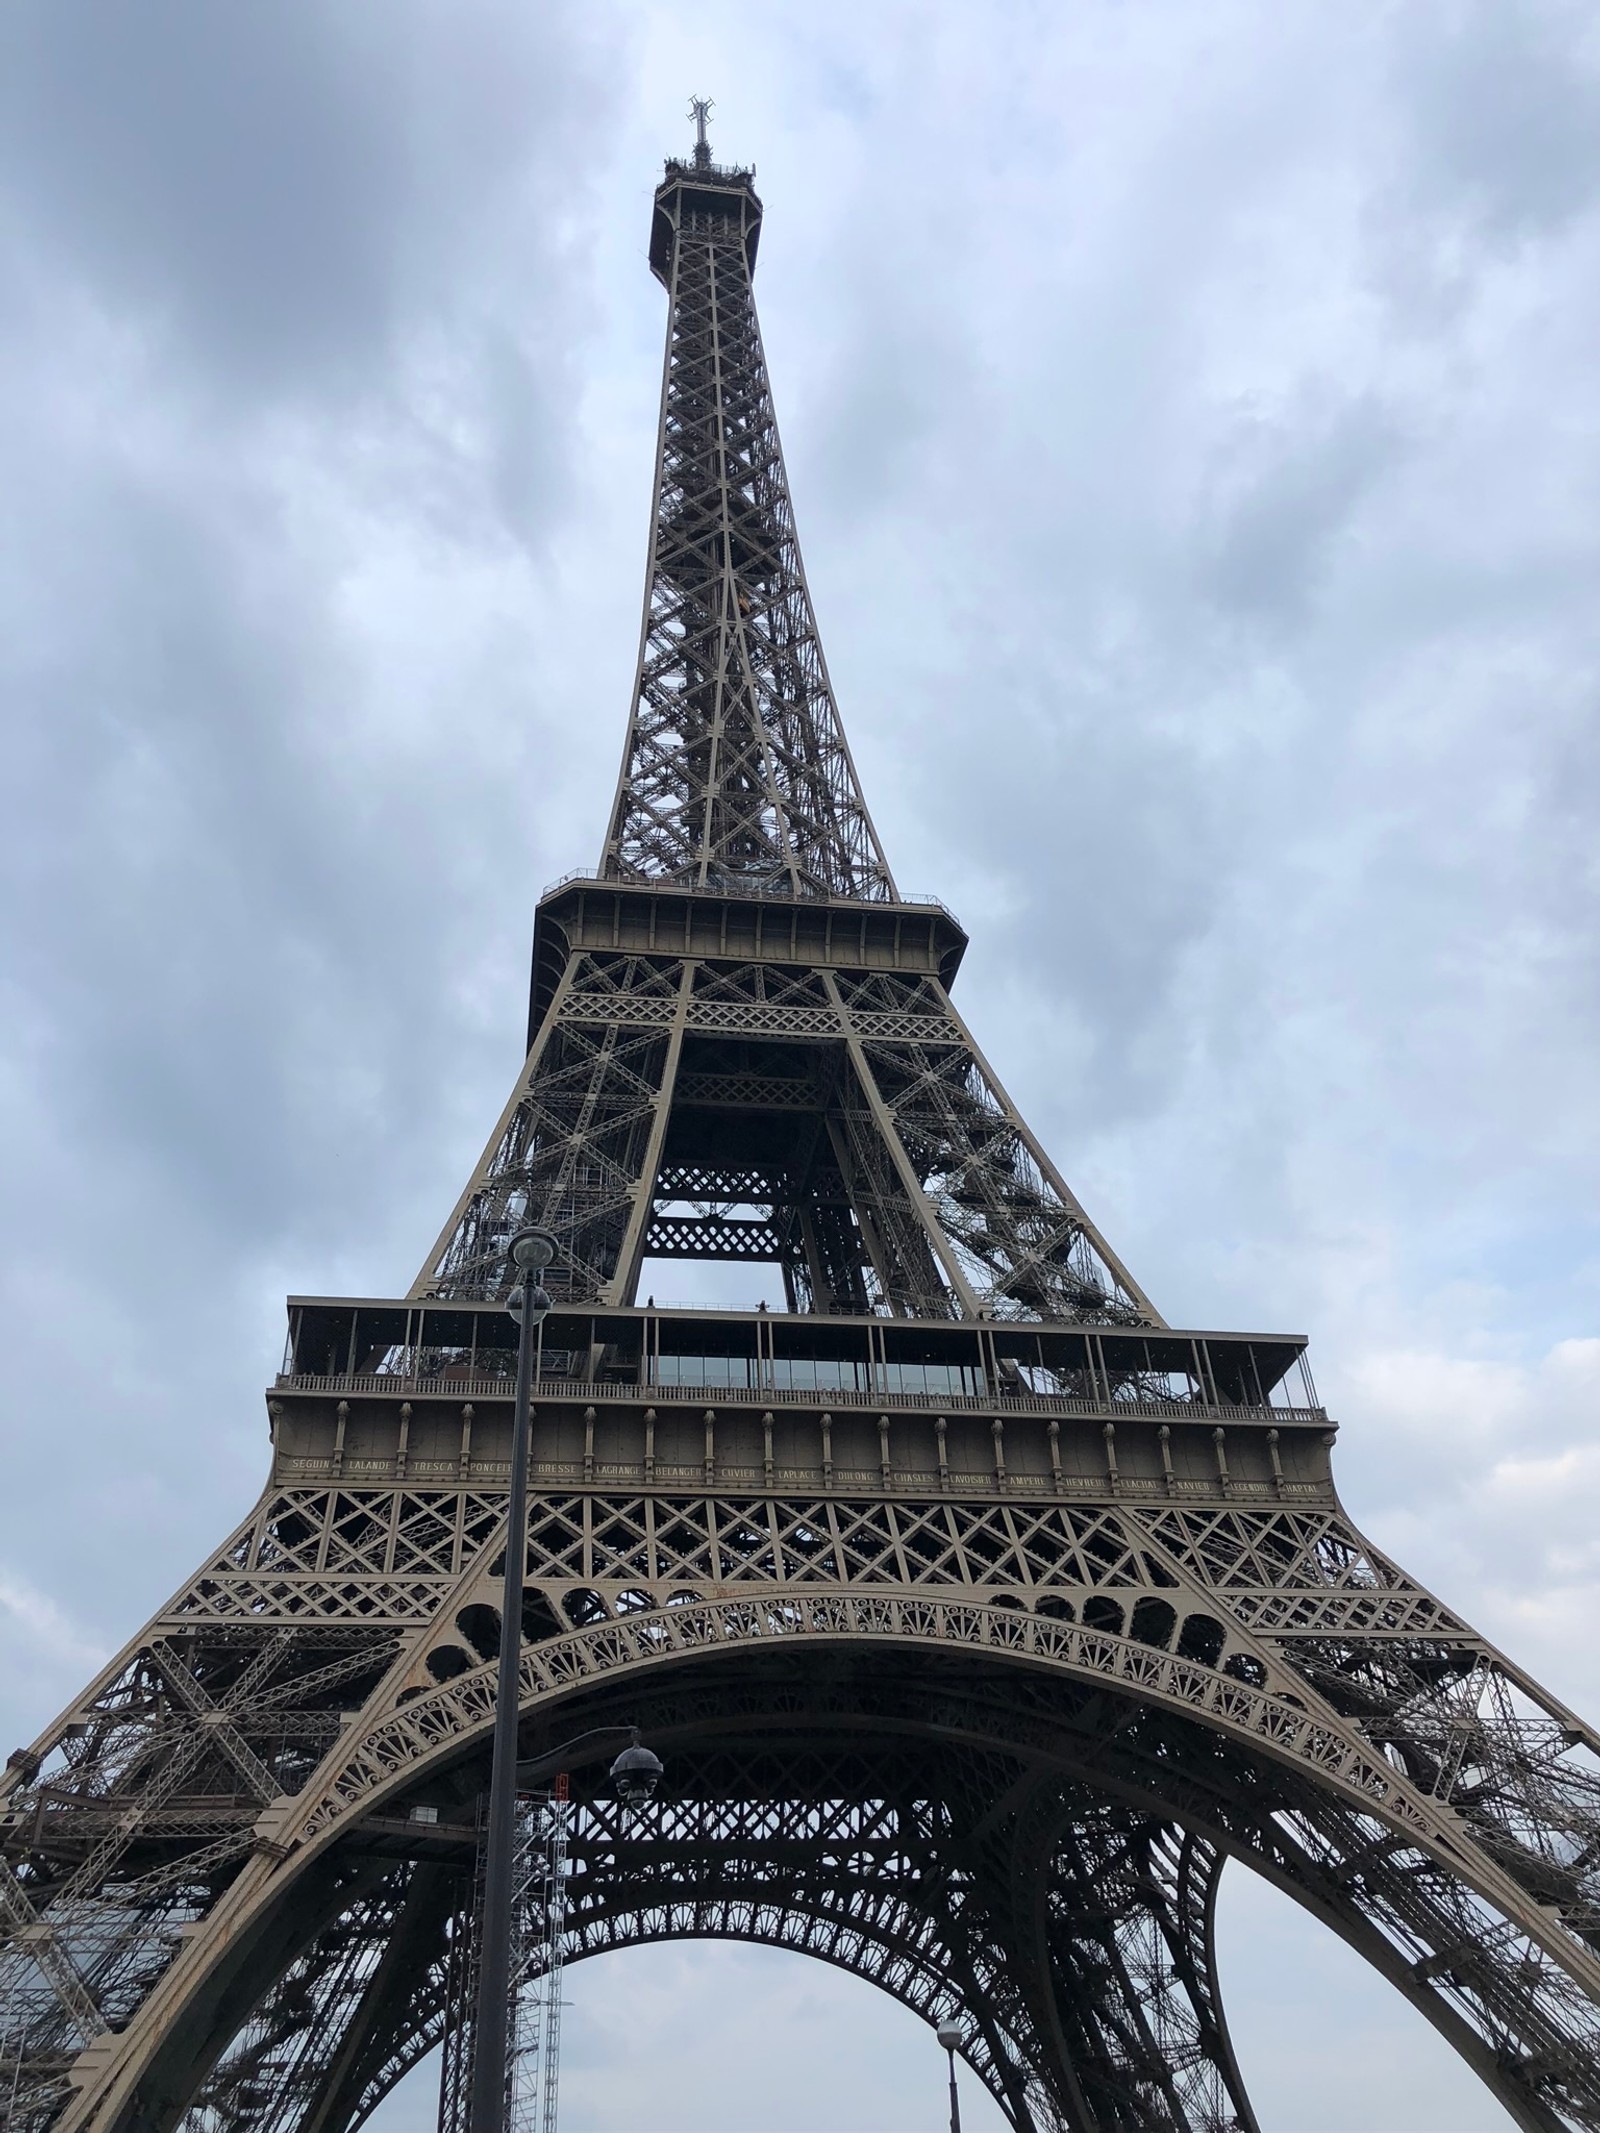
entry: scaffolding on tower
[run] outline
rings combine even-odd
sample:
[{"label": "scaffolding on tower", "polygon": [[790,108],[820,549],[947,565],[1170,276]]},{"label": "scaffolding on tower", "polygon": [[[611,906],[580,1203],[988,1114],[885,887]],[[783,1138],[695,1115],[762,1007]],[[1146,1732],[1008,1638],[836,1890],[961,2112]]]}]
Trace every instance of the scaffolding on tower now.
[{"label": "scaffolding on tower", "polygon": [[[513,1918],[512,2003],[506,2075],[507,2133],[556,2133],[558,2118],[563,1965],[566,1926],[568,1858],[572,1814],[566,1775],[561,1773],[549,1791],[518,1795]],[[439,2133],[468,2133],[474,2044],[472,2014],[476,1997],[486,1853],[480,1830],[471,1915],[457,1941],[451,1971],[438,2123]]]},{"label": "scaffolding on tower", "polygon": [[548,1794],[523,1795],[519,1800],[518,1895],[515,1917],[520,1939],[511,2030],[509,2133],[556,2133],[558,2118],[563,1969],[570,1818],[567,1779],[563,1772]]}]

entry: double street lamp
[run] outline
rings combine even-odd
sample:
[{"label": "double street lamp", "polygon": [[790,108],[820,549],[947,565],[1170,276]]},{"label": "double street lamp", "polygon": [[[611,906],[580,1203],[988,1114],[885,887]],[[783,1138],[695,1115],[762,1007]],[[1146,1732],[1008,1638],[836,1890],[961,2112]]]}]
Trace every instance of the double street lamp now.
[{"label": "double street lamp", "polygon": [[525,1566],[531,1395],[535,1355],[552,1301],[539,1280],[554,1258],[556,1240],[543,1230],[528,1227],[512,1238],[510,1252],[517,1283],[506,1303],[519,1326],[519,1337],[493,1755],[485,1836],[486,1852],[469,2121],[470,2133],[505,2133],[513,1932],[513,1894],[517,1790],[556,1773],[573,1750],[598,1748],[611,1737],[625,1732],[628,1743],[610,1766],[613,1784],[626,1805],[641,1804],[652,1796],[663,1770],[658,1758],[639,1742],[637,1729],[604,1728],[581,1736],[519,1766],[518,1739],[522,1607]]}]

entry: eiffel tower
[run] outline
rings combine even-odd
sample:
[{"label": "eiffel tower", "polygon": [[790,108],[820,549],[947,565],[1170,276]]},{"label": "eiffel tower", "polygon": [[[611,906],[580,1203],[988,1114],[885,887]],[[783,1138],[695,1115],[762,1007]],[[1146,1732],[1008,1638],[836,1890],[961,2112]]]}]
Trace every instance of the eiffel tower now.
[{"label": "eiffel tower", "polygon": [[[37,1742],[9,1757],[0,1805],[0,2110],[16,2133],[345,2133],[442,2040],[446,2123],[462,2059],[474,1862],[500,1640],[513,1363],[507,1237],[532,1220],[560,1240],[536,1386],[520,1661],[524,1752],[636,1722],[668,1766],[656,1805],[630,1820],[595,1765],[573,1767],[566,1958],[687,1934],[805,1950],[964,2030],[966,2058],[1019,2133],[1212,2133],[1255,2126],[1218,1995],[1213,1910],[1225,1861],[1253,1867],[1356,1948],[1462,2054],[1522,2129],[1600,2128],[1600,1738],[1357,1532],[1340,1505],[1302,1339],[1171,1327],[1087,1215],[996,1079],[951,999],[967,936],[943,906],[900,894],[855,777],[806,588],[751,289],[763,214],[750,171],[713,164],[703,129],[655,192],[649,263],[670,297],[647,589],[632,715],[600,869],[551,888],[536,910],[527,1065],[411,1290],[395,1298],[291,1297],[265,1492],[237,1529]],[[674,1308],[637,1295],[647,1260],[765,1266],[783,1309]]]}]

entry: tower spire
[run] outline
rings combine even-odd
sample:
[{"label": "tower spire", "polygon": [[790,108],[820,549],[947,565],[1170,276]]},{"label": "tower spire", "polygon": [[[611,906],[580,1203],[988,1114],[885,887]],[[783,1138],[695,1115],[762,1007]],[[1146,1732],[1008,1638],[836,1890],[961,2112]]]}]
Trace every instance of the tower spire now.
[{"label": "tower spire", "polygon": [[648,571],[632,716],[601,869],[606,878],[814,898],[893,900],[895,885],[860,789],[835,703],[802,564],[751,284],[763,214],[749,171],[712,165],[706,135],[707,99],[691,103],[698,133],[692,164],[671,159],[655,197],[650,263],[671,296]]},{"label": "tower spire", "polygon": [[693,155],[695,167],[700,170],[709,167],[711,160],[707,129],[709,115],[714,106],[712,100],[693,96],[689,104],[689,115],[696,123],[696,140]]}]

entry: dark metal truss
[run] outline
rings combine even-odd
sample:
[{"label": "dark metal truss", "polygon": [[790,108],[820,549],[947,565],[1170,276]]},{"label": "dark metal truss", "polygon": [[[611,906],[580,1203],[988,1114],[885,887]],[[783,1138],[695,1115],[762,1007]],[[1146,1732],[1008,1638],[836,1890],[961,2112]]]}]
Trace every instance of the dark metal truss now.
[{"label": "dark metal truss", "polygon": [[929,976],[585,951],[570,960],[512,1101],[419,1278],[416,1293],[482,1300],[505,1290],[507,1239],[520,1223],[536,1219],[556,1234],[561,1250],[547,1286],[569,1300],[633,1301],[645,1256],[772,1261],[790,1309],[939,1318],[986,1316],[1098,1324],[1160,1324],[1159,1316],[1079,1205],[978,1050],[942,985]]},{"label": "dark metal truss", "polygon": [[[1211,1958],[1212,1916],[1220,1853],[1206,1841],[1080,1787],[1041,1784],[1011,1757],[945,1751],[922,1767],[918,1789],[907,1791],[905,1761],[839,1746],[680,1757],[678,1796],[639,1818],[598,1797],[579,1804],[572,1842],[565,1960],[669,1938],[745,1939],[816,1956],[872,1982],[933,2023],[949,2012],[971,2016],[970,2062],[1019,2128],[1103,2128],[1105,2133],[1207,2133],[1254,2125],[1222,2023]],[[459,2116],[457,2025],[470,2018],[466,1863],[454,1864],[387,1863],[381,1879],[322,1929],[275,1983],[210,2077],[184,2122],[187,2133],[342,2133],[442,2039],[446,2126]]]},{"label": "dark metal truss", "polygon": [[656,199],[669,241],[658,264],[671,298],[644,620],[633,715],[604,855],[604,875],[799,896],[893,898],[893,882],[859,788],[831,690],[802,566],[750,280],[761,207],[743,173],[687,183],[672,167]]},{"label": "dark metal truss", "polygon": [[[771,1262],[790,1310],[1160,1324],[1158,1313],[1094,1228],[976,1048],[938,976],[852,967],[840,949],[814,965],[571,951],[516,1092],[416,1283],[416,1293],[480,1299],[504,1293],[507,1238],[524,1221],[551,1228],[562,1248],[548,1286],[564,1300],[632,1301],[645,1256]],[[852,905],[896,903],[898,896],[864,803],[831,692],[799,554],[750,282],[761,211],[746,174],[672,164],[657,197],[653,261],[671,296],[648,581],[634,709],[600,875],[602,880]],[[740,1199],[681,1187],[706,1165],[738,1170]]]},{"label": "dark metal truss", "polygon": [[[840,1797],[840,1768],[783,1779],[773,1758],[736,1772],[734,1798],[673,1801],[631,1827],[611,1807],[591,1807],[577,1845],[572,1955],[678,1935],[755,1940],[818,1956],[867,1978],[930,2020],[971,2013],[970,2062],[1018,2125],[1219,2129],[1252,2121],[1220,2021],[1210,1958],[1211,1904],[1220,1857],[1205,1843],[1090,1793],[1049,1787],[1047,1802],[1035,1801],[1023,1774],[991,1757],[947,1793],[906,1797],[904,1771],[880,1769],[898,1788],[888,1797]],[[848,1759],[850,1779],[861,1782],[860,1756]]]},{"label": "dark metal truss", "polygon": [[181,2123],[188,2133],[338,2133],[362,2123],[392,2087],[438,2043],[444,2027],[452,1958],[463,1937],[462,1876],[453,1866],[408,1862],[389,1869],[315,1936],[271,1985],[207,2078]]},{"label": "dark metal truss", "polygon": [[[1208,1916],[1218,1855],[1246,1857],[1352,1942],[1443,2031],[1528,2129],[1600,2128],[1600,2022],[1591,1974],[1600,1926],[1600,1771],[1589,1736],[1329,1509],[673,1495],[542,1497],[530,1515],[524,1678],[530,1708],[581,1692],[599,1723],[635,1716],[667,1747],[680,1790],[648,1831],[587,1796],[577,1837],[572,1955],[671,1930],[744,1934],[840,1961],[929,2013],[958,1997],[977,2026],[972,2060],[1019,2126],[1212,2128],[1249,2120],[1217,2008]],[[140,2118],[105,2128],[350,2125],[443,2034],[499,1624],[495,1493],[330,1488],[276,1491],[45,1741],[7,1771],[0,1992],[7,2127],[73,2126],[66,2076],[85,2081],[117,2028],[152,2037]],[[442,1852],[382,1799],[412,1772],[457,1834]],[[219,1964],[168,2005],[167,1976],[190,1947]],[[238,1906],[277,1876],[284,1892],[245,1936]],[[344,1833],[315,1874],[295,1862],[320,1829]],[[1385,1770],[1407,1810],[1363,1805]],[[804,1735],[773,1753],[761,1742],[775,1727]]]},{"label": "dark metal truss", "polygon": [[[589,1407],[580,1464],[546,1467],[530,1513],[519,1665],[530,1752],[592,1724],[637,1720],[667,1752],[676,1790],[647,1824],[627,1824],[579,1778],[570,1955],[688,1932],[766,1940],[845,1965],[928,2016],[963,2010],[973,2064],[1021,2133],[1216,2133],[1253,2126],[1217,2002],[1211,1909],[1221,1860],[1245,1859],[1359,1949],[1480,2073],[1524,2133],[1600,2133],[1600,1739],[1349,1526],[1326,1479],[1248,1419],[1208,1431],[1203,1471],[1172,1461],[1193,1409],[1147,1444],[1147,1474],[1118,1473],[1120,1410],[1085,1424],[1073,1386],[1031,1404],[1055,1464],[1009,1487],[1001,1415],[956,1422],[993,1435],[990,1479],[947,1465],[945,1416],[879,1416],[881,1466],[835,1470],[826,1413],[816,1475],[774,1464],[771,1413],[721,1479],[709,1396],[702,1466],[596,1465]],[[630,1302],[649,1255],[769,1262],[792,1312],[1163,1326],[1030,1132],[949,1001],[953,925],[899,901],[851,769],[802,575],[749,282],[761,211],[745,174],[669,165],[651,255],[672,296],[649,580],[634,716],[603,862],[612,931],[568,938],[550,916],[528,1064],[412,1295],[496,1299],[513,1230],[536,1219],[557,1235],[556,1301]],[[500,1640],[505,1487],[470,1456],[471,1403],[438,1487],[406,1483],[410,1405],[370,1487],[345,1468],[350,1401],[333,1392],[326,1451],[276,1453],[272,1485],[244,1525],[0,1781],[0,2120],[10,2133],[343,2133],[442,2037],[459,2060],[475,1821]],[[934,1430],[939,1464],[913,1483],[891,1463],[891,1432]],[[1093,1469],[1060,1465],[1062,1424],[1095,1429]]]}]

